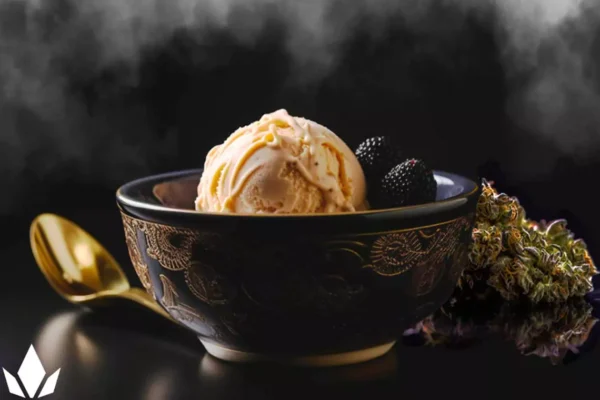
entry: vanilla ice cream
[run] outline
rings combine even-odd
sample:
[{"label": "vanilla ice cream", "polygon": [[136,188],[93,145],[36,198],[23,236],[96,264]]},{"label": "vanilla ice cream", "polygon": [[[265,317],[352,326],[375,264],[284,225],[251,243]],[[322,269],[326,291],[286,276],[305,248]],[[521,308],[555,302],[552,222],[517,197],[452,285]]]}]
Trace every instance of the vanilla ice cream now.
[{"label": "vanilla ice cream", "polygon": [[225,142],[211,149],[206,158],[195,204],[197,210],[210,212],[283,214],[348,212],[366,209],[366,184],[362,169],[353,152],[339,137],[324,126],[303,118],[290,116],[284,109],[265,115],[259,120],[232,133]]}]

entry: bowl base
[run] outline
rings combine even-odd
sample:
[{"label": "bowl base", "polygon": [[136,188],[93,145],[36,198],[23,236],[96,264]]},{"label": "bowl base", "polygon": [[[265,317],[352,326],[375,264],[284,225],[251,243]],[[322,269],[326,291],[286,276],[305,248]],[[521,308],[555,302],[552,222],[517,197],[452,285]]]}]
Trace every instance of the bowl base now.
[{"label": "bowl base", "polygon": [[319,355],[297,356],[280,356],[261,353],[253,353],[230,349],[204,340],[200,339],[206,350],[211,356],[225,361],[241,363],[266,362],[274,362],[289,365],[311,367],[325,367],[349,365],[368,361],[382,356],[392,349],[396,341],[392,341],[378,346],[347,352]]}]

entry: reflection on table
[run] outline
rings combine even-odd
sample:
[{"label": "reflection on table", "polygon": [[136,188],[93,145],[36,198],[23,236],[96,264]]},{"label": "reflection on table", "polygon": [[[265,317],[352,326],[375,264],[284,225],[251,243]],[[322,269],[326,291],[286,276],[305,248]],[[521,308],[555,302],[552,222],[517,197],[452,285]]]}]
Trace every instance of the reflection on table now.
[{"label": "reflection on table", "polygon": [[600,327],[597,316],[600,312],[600,292],[595,292],[584,298],[577,298],[565,303],[533,306],[528,304],[506,302],[490,289],[482,291],[459,291],[444,305],[440,309],[418,324],[405,332],[403,343],[410,345],[444,346],[450,348],[459,349],[475,345],[492,335],[499,335],[504,339],[512,342],[520,353],[527,356],[531,355],[548,359],[553,365],[572,362],[581,354],[593,347],[600,334]]}]

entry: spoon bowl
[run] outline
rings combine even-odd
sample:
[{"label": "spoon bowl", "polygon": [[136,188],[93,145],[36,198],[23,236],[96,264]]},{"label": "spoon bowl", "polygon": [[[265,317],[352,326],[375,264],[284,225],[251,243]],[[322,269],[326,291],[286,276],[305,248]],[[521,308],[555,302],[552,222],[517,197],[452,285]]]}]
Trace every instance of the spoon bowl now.
[{"label": "spoon bowl", "polygon": [[38,266],[54,290],[69,302],[82,305],[93,306],[105,305],[119,299],[124,299],[133,301],[153,311],[174,322],[170,316],[147,292],[131,286],[124,272],[111,254],[95,239],[88,233],[73,222],[54,214],[41,214],[32,222],[30,230],[30,241],[33,254]]}]

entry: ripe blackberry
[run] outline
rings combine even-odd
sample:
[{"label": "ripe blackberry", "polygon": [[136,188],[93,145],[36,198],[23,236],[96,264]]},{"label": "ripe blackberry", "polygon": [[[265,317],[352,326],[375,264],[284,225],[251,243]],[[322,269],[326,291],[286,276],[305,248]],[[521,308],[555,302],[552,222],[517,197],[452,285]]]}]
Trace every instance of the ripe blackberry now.
[{"label": "ripe blackberry", "polygon": [[414,159],[408,159],[390,170],[381,181],[380,207],[397,207],[421,204],[435,201],[437,189],[437,185],[432,170],[428,168],[422,160]]},{"label": "ripe blackberry", "polygon": [[369,138],[362,142],[356,149],[355,154],[363,169],[368,184],[375,185],[380,182],[387,172],[403,160],[401,153],[390,138],[385,136],[378,136]]}]

